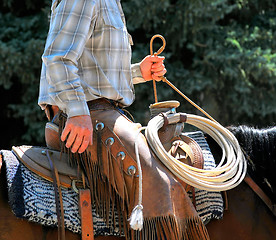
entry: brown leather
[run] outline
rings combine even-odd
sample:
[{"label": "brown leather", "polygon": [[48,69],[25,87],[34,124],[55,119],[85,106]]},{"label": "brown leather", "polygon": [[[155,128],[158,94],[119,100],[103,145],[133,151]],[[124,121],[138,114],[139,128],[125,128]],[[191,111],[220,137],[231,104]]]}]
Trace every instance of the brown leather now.
[{"label": "brown leather", "polygon": [[[171,149],[167,152],[170,154],[178,160],[183,162],[191,166],[198,168],[203,169],[204,164],[204,160],[202,151],[200,147],[197,143],[196,141],[189,137],[184,135],[179,136],[175,137],[170,141],[172,146]],[[188,184],[184,182],[179,180],[182,184],[186,191],[192,191],[193,195],[193,200],[195,203],[194,188]]]},{"label": "brown leather", "polygon": [[[162,128],[158,131],[158,135],[160,139],[160,140],[164,147],[173,157],[177,156],[178,160],[180,160],[186,155],[185,163],[198,168],[202,169],[204,164],[203,154],[201,148],[197,143],[196,141],[189,137],[181,134],[179,133],[182,131],[183,127],[178,130],[179,131],[176,130],[177,126],[177,124],[170,124],[172,125],[168,125],[164,128]],[[179,125],[178,128],[180,127]]]},{"label": "brown leather", "polygon": [[162,127],[161,130],[161,131],[167,127],[169,123],[168,120],[167,116],[165,115],[167,114],[161,113],[160,114],[163,118],[164,122]]},{"label": "brown leather", "polygon": [[[190,138],[181,134],[184,127],[180,122],[176,124],[171,124],[161,128],[158,132],[159,137],[161,142],[166,150],[173,156],[187,164],[202,169],[204,164],[203,154],[201,149],[197,142]],[[193,197],[193,203],[195,207],[195,202],[194,189],[193,187],[177,178],[177,179],[182,185],[187,192],[192,191]],[[184,116],[186,114],[180,114]]]},{"label": "brown leather", "polygon": [[52,122],[47,122],[45,128],[45,136],[46,144],[49,149],[51,149],[55,150],[60,151],[60,147],[59,132],[59,126]]},{"label": "brown leather", "polygon": [[88,189],[80,189],[79,192],[79,204],[81,220],[82,240],[94,240],[93,225],[92,211],[91,200],[90,190]]},{"label": "brown leather", "polygon": [[276,209],[275,205],[271,200],[265,193],[255,182],[249,175],[250,174],[247,174],[244,180],[249,186],[260,198],[270,210],[273,214],[275,217],[276,215]]},{"label": "brown leather", "polygon": [[[172,125],[167,125],[166,127],[162,127],[160,130],[159,128],[158,135],[161,142],[164,146],[164,147],[168,152],[171,147],[171,139],[173,139],[177,134],[177,130],[178,132],[183,130],[183,126],[181,126],[178,124],[174,124]],[[176,129],[179,128],[178,130]]]},{"label": "brown leather", "polygon": [[[56,108],[52,111],[57,112],[57,113],[54,118],[51,122],[47,122],[45,128],[45,139],[47,147],[54,150],[60,151],[61,147],[59,128],[59,119],[63,116],[67,117],[66,116],[65,114],[59,111],[57,111],[56,106],[51,106]],[[113,110],[120,106],[120,104],[114,101],[111,101],[104,98],[100,98],[95,100],[87,102],[89,109],[94,110],[92,111],[99,110]],[[47,116],[47,112],[50,112],[48,110],[46,113]]]},{"label": "brown leather", "polygon": [[[134,145],[140,125],[132,122],[112,105],[107,101],[89,104],[91,111],[91,116],[94,128],[93,137],[93,145],[88,147],[87,153],[80,155],[75,155],[75,160],[82,159],[83,164],[91,191],[92,199],[94,201],[99,212],[107,222],[109,218],[114,217],[109,215],[110,209],[117,212],[119,216],[123,221],[120,225],[126,235],[126,239],[145,239],[149,240],[174,239],[209,239],[208,234],[200,218],[195,210],[191,201],[182,185],[167,169],[156,157],[150,149],[143,134],[140,134],[138,138],[138,147],[143,174],[143,197],[142,202],[143,206],[144,224],[141,232],[136,233],[130,229],[128,221],[131,211],[138,201],[138,183],[137,168]],[[64,126],[65,119],[63,119],[64,115],[62,115],[60,126]],[[136,173],[132,175],[134,169],[136,169]],[[116,204],[117,210],[113,209]],[[173,136],[170,131],[168,133]]]},{"label": "brown leather", "polygon": [[112,110],[117,108],[117,107],[121,108],[123,106],[118,102],[114,101],[103,98],[100,98],[95,100],[89,101],[88,100],[87,104],[90,110],[94,111],[97,110]]},{"label": "brown leather", "polygon": [[[128,151],[125,145],[118,136],[114,130],[115,129],[111,130],[109,123],[105,121],[105,126],[101,132],[101,139],[102,137],[101,144],[103,145],[102,154],[102,160],[103,162],[101,171],[104,175],[108,177],[114,189],[118,194],[124,198],[129,199],[130,195],[126,195],[125,188],[131,189],[132,183],[132,176],[128,174],[128,168],[133,165],[137,170],[137,164],[132,155]],[[97,149],[95,145],[93,145],[88,148],[92,156],[97,156]],[[97,111],[97,115],[99,119],[102,115],[106,115],[105,111]],[[108,139],[113,138],[114,142],[110,147],[108,144]],[[93,120],[93,124],[95,127],[100,120]],[[119,154],[124,153],[124,158],[122,161]],[[92,157],[92,160],[96,165],[97,159]],[[95,128],[94,133],[94,137],[96,138],[97,130]],[[111,154],[112,159],[109,159],[108,154]],[[110,168],[112,163],[113,167]],[[116,110],[110,110],[116,112]],[[96,139],[92,141],[96,142]],[[137,172],[136,177],[137,179]]]},{"label": "brown leather", "polygon": [[[19,146],[17,147],[12,147],[13,151],[25,166],[40,176],[49,181],[53,182],[52,170],[47,157],[46,154],[47,149],[41,147],[25,146]],[[70,167],[68,163],[68,156],[64,152],[61,156],[60,151],[48,150],[55,165],[59,174],[60,183],[62,187],[70,188],[72,185],[72,180],[80,179],[79,178],[80,173],[79,173],[76,167]]]},{"label": "brown leather", "polygon": [[[154,228],[168,228],[168,231],[161,231],[156,235],[141,237],[141,239],[160,239],[164,238],[171,239],[183,239],[184,234],[189,234],[191,239],[208,239],[208,234],[184,189],[181,183],[166,169],[161,162],[157,160],[148,145],[144,136],[141,133],[138,138],[138,147],[143,173],[143,201],[144,227],[141,233],[141,236],[147,232],[154,231]],[[128,237],[129,228],[127,220],[132,209],[137,203],[138,191],[138,180],[137,176],[133,177],[128,174],[126,170],[133,165],[137,170],[137,165],[134,160],[135,156],[134,145],[139,126],[128,119],[118,111],[110,109],[103,111],[91,111],[91,116],[95,128],[98,123],[103,123],[105,127],[102,131],[102,144],[105,144],[108,136],[115,136],[114,143],[110,148],[112,152],[112,162],[107,161],[108,156],[106,147],[102,147],[103,169],[102,173],[119,195],[121,199],[125,199],[126,205],[120,206],[129,212],[126,217],[123,213],[124,222],[126,222],[124,231]],[[88,150],[91,154],[92,161],[97,165],[96,150],[97,148],[94,143]],[[120,151],[124,151],[127,157],[125,160],[121,161],[116,157]],[[96,143],[97,130],[94,128],[94,138],[93,142]],[[134,186],[135,187],[134,198],[131,194]],[[192,230],[196,225],[197,231]],[[121,165],[124,171],[119,170]],[[128,199],[134,199],[133,203]],[[112,175],[110,173],[112,166]],[[113,198],[111,196],[106,199]]]},{"label": "brown leather", "polygon": [[51,120],[53,117],[53,112],[50,105],[47,105],[44,110],[46,116],[49,122],[50,120],[51,122]]},{"label": "brown leather", "polygon": [[187,136],[181,135],[183,136],[176,137],[171,140],[171,144],[172,146],[170,150],[169,149],[169,154],[181,161],[191,166],[198,168],[203,169],[204,162],[202,150],[195,140]]},{"label": "brown leather", "polygon": [[184,113],[180,113],[180,118],[179,122],[186,122],[187,120],[187,115]]},{"label": "brown leather", "polygon": [[56,210],[58,225],[58,240],[65,240],[65,229],[64,216],[63,203],[61,189],[59,177],[59,174],[54,162],[53,161],[51,158],[49,151],[47,149],[46,154],[46,155],[48,159],[52,174],[54,189],[55,196]]}]

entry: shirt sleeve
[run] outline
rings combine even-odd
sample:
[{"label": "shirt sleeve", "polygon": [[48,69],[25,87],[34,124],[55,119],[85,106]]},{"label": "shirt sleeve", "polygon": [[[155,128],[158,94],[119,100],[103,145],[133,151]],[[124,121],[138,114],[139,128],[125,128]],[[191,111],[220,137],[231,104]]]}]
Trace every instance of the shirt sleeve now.
[{"label": "shirt sleeve", "polygon": [[141,83],[146,82],[142,76],[142,74],[140,68],[140,63],[134,63],[136,64],[132,64],[131,67],[132,76],[133,84],[137,84]]},{"label": "shirt sleeve", "polygon": [[89,115],[89,110],[87,105],[85,96],[78,73],[78,61],[84,49],[86,43],[88,39],[92,34],[93,24],[95,24],[96,12],[95,1],[91,0],[63,0],[55,7],[55,0],[53,3],[50,26],[44,52],[42,56],[42,60],[46,68],[46,78],[51,87],[50,88],[50,96],[59,108],[65,112],[69,117],[81,115]]}]

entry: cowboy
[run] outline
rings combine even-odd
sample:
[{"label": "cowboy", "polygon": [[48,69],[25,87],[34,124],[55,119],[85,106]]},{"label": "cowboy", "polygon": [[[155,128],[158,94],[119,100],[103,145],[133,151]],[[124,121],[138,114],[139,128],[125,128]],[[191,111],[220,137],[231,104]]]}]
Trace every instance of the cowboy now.
[{"label": "cowboy", "polygon": [[127,30],[124,14],[119,0],[53,0],[49,31],[42,57],[42,66],[38,104],[44,109],[50,108],[54,115],[60,110],[67,114],[68,118],[60,139],[66,142],[66,146],[73,152],[83,153],[88,146],[92,144],[93,127],[87,102],[104,98],[123,107],[131,105],[134,100],[134,84],[153,80],[160,81],[166,70],[163,63],[165,57],[153,56],[147,56],[139,63],[131,65],[131,50],[132,40]]}]

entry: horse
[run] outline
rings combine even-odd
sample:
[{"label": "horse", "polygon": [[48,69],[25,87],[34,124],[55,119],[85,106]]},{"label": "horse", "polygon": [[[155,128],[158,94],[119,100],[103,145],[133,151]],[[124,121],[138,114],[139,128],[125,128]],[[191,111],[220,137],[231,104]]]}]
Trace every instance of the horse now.
[{"label": "horse", "polygon": [[[206,226],[211,240],[241,240],[257,240],[276,239],[276,217],[263,201],[251,188],[245,180],[237,187],[227,192],[226,197],[227,209],[224,213],[223,219],[217,220],[211,220]],[[271,200],[273,202],[275,198],[275,192],[276,185],[274,172],[276,161],[276,152],[275,148],[276,132],[276,128],[262,129],[256,129],[243,126],[229,128],[239,140],[241,146],[244,150],[248,160],[248,173]],[[40,240],[57,239],[57,229],[43,226],[16,218],[11,211],[7,199],[6,182],[3,174],[1,174],[0,187],[0,239],[7,240],[18,238],[16,239]],[[219,154],[219,150],[211,139],[205,136],[214,155]],[[71,240],[80,239],[80,236],[69,231],[66,231],[66,239]],[[99,236],[96,240],[120,240],[124,239],[123,237]],[[4,171],[2,166],[2,173]]]},{"label": "horse", "polygon": [[[227,192],[228,202],[228,210],[225,211],[223,219],[219,220],[213,220],[206,225],[211,239],[216,240],[224,239],[225,240],[235,240],[244,239],[242,240],[276,239],[276,220],[275,211],[273,214],[273,204],[276,198],[276,177],[274,172],[276,168],[276,127],[260,129],[247,126],[240,126],[236,127],[232,126],[228,128],[237,138],[248,159],[248,173],[255,183],[252,185],[252,180],[248,177],[237,187]],[[270,200],[272,206],[267,206],[261,198],[256,193],[257,186],[261,189],[262,197]],[[215,155],[219,151],[213,141],[207,137],[210,148]]]}]

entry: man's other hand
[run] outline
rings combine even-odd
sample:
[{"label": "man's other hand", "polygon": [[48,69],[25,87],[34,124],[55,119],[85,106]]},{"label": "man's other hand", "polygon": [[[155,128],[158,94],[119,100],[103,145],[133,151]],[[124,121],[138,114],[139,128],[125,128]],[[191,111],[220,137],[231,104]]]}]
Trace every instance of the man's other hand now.
[{"label": "man's other hand", "polygon": [[164,76],[167,71],[166,70],[163,62],[165,58],[166,57],[156,56],[149,56],[151,55],[147,56],[142,60],[140,64],[140,68],[143,78],[147,81],[153,80],[160,81],[161,79],[160,77]]},{"label": "man's other hand", "polygon": [[78,151],[78,153],[82,153],[86,150],[89,145],[92,145],[93,128],[92,124],[91,117],[87,115],[82,115],[80,116],[76,116],[68,118],[64,129],[61,136],[61,140],[64,141],[66,140],[66,147],[69,148],[71,147],[71,151],[74,153]]}]

